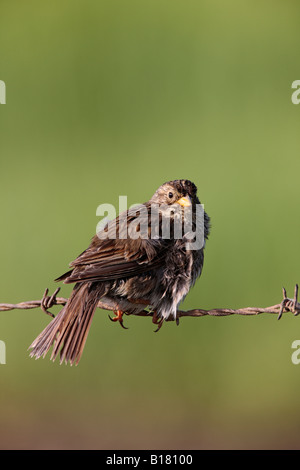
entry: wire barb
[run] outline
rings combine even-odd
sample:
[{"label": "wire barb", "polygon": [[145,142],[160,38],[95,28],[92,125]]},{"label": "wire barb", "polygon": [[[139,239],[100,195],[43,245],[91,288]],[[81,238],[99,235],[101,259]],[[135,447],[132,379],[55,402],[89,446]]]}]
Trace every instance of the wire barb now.
[{"label": "wire barb", "polygon": [[40,308],[41,306],[42,311],[53,318],[55,318],[55,315],[51,312],[48,311],[52,306],[57,304],[56,301],[56,297],[61,288],[59,286],[52,295],[51,297],[47,295],[49,291],[47,287],[42,298]]},{"label": "wire barb", "polygon": [[277,319],[280,320],[284,311],[289,311],[293,313],[295,317],[296,316],[300,313],[300,305],[298,302],[298,284],[295,285],[294,294],[294,298],[292,299],[288,298],[287,295],[286,290],[284,287],[282,288],[283,294],[283,299],[280,305],[280,308],[279,313]]}]

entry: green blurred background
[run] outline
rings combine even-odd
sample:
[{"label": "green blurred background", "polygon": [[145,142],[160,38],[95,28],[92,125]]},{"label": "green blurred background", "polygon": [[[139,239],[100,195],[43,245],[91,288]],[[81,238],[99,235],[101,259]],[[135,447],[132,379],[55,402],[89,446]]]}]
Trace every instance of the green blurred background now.
[{"label": "green blurred background", "polygon": [[[125,0],[28,2],[0,0],[0,79],[7,83],[7,105],[0,105],[0,193],[1,197],[0,268],[0,302],[16,302],[41,298],[45,288],[56,289],[53,280],[67,269],[68,263],[87,247],[98,222],[96,207],[103,202],[118,205],[118,195],[127,195],[129,204],[147,201],[160,184],[174,178],[189,178],[197,184],[200,198],[212,220],[212,231],[207,247],[203,274],[181,308],[263,306],[280,303],[283,284],[291,297],[295,283],[300,281],[299,237],[300,107],[291,103],[291,83],[300,78],[299,53],[299,2],[290,1],[208,1]],[[126,317],[127,332],[108,320],[107,312],[97,311],[79,367],[61,366],[46,359],[30,360],[26,348],[50,320],[39,309],[0,313],[0,339],[6,343],[6,364],[0,365],[0,448],[200,449],[225,448],[300,448],[300,367],[291,363],[291,343],[300,337],[300,320],[287,313],[279,323],[273,316],[182,319],[179,327],[170,322],[156,335],[150,318]],[[71,286],[63,286],[61,295],[67,297]]]}]

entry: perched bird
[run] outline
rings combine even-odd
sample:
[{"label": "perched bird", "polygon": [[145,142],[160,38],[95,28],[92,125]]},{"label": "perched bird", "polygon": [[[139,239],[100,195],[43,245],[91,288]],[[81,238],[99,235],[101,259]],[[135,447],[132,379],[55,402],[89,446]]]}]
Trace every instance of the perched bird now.
[{"label": "perched bird", "polygon": [[122,314],[137,314],[147,307],[153,315],[153,322],[160,328],[164,320],[170,317],[176,319],[177,306],[185,297],[201,273],[204,259],[204,246],[209,234],[210,220],[204,209],[201,218],[203,233],[203,243],[194,249],[187,243],[194,239],[182,231],[182,236],[176,235],[176,227],[183,227],[186,219],[185,209],[189,209],[191,218],[190,233],[195,234],[197,227],[197,208],[200,204],[195,184],[188,180],[174,180],[161,185],[149,201],[132,209],[125,211],[112,221],[108,222],[102,230],[94,236],[89,247],[70,264],[71,270],[55,280],[76,284],[65,306],[32,343],[30,355],[35,358],[44,357],[53,345],[51,359],[55,360],[60,353],[60,362],[78,363],[81,357],[95,310],[99,301],[115,312],[115,317],[111,319],[118,322],[124,328]]}]

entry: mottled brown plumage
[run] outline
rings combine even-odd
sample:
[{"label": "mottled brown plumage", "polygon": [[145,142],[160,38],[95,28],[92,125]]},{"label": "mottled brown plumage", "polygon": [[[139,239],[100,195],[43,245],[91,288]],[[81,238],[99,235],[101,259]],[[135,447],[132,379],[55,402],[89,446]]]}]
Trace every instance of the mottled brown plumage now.
[{"label": "mottled brown plumage", "polygon": [[[109,306],[114,305],[117,313],[116,319],[123,326],[122,313],[136,314],[145,309],[145,304],[155,313],[154,321],[160,324],[171,315],[176,318],[177,307],[201,273],[204,259],[204,245],[209,233],[209,217],[203,211],[203,244],[199,249],[193,250],[188,248],[186,235],[176,239],[176,217],[183,226],[184,220],[183,206],[191,206],[193,231],[196,226],[196,207],[199,203],[196,186],[188,180],[175,180],[164,184],[159,188],[148,202],[119,215],[115,220],[108,223],[101,233],[94,236],[89,247],[70,264],[72,269],[56,280],[76,284],[66,305],[34,341],[31,346],[31,356],[38,358],[45,355],[53,345],[51,359],[54,360],[59,352],[61,362],[79,363],[98,300]],[[158,224],[152,223],[151,214],[152,207],[159,207]],[[163,225],[168,218],[170,225],[169,239],[163,237]],[[167,210],[173,207],[181,209],[176,215]]]}]

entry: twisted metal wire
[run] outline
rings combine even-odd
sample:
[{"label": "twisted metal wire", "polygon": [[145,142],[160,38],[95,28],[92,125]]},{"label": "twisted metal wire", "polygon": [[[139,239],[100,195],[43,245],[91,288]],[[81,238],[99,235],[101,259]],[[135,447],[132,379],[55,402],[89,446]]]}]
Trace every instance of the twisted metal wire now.
[{"label": "twisted metal wire", "polygon": [[[253,307],[249,307],[237,309],[219,308],[209,310],[199,309],[195,309],[186,311],[178,310],[176,319],[177,325],[179,322],[179,317],[185,317],[189,316],[194,317],[200,317],[208,315],[215,316],[227,316],[235,314],[240,315],[256,315],[264,313],[278,314],[278,321],[284,312],[292,312],[296,317],[300,312],[300,304],[298,301],[298,283],[295,286],[293,299],[287,297],[286,289],[283,287],[283,300],[278,304],[265,308]],[[0,303],[0,311],[6,311],[16,309],[31,309],[40,307],[44,312],[52,317],[55,315],[48,310],[55,305],[65,305],[68,299],[61,297],[56,297],[61,288],[59,286],[51,296],[48,295],[48,289],[46,289],[41,300],[36,300],[21,302],[16,304]],[[118,308],[115,306],[109,306],[100,301],[99,300],[97,307],[106,310],[113,311]],[[153,316],[153,312],[142,310],[144,311],[134,315],[141,316]],[[174,318],[169,318],[165,321],[174,321]]]}]

